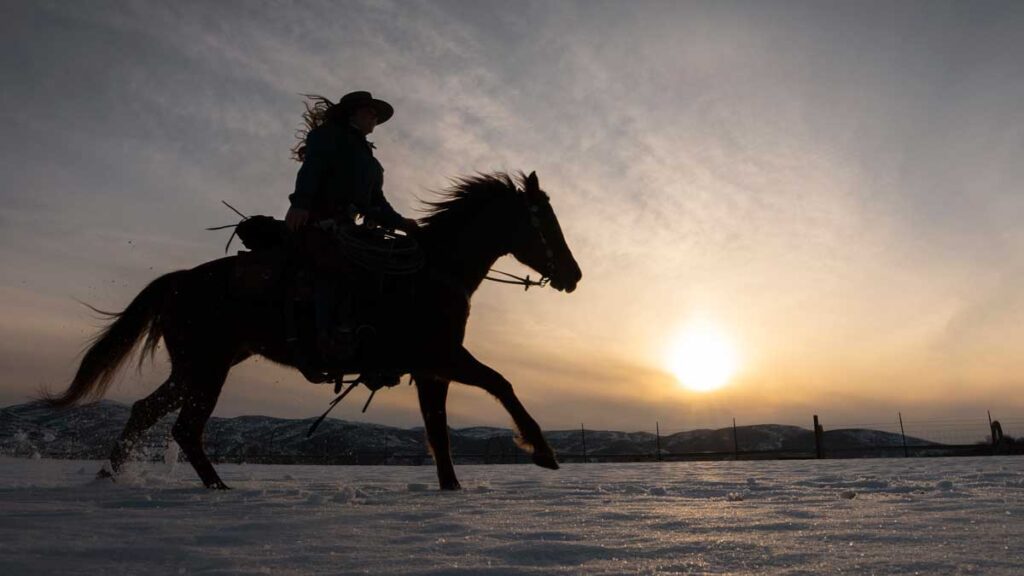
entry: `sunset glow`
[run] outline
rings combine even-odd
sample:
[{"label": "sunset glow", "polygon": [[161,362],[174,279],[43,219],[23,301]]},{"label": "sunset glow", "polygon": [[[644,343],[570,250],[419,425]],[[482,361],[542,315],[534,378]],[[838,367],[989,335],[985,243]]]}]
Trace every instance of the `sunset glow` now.
[{"label": "sunset glow", "polygon": [[[285,218],[301,164],[291,159],[309,93],[335,100],[364,89],[393,105],[395,115],[370,134],[388,204],[405,218],[422,218],[455,177],[498,171],[536,173],[583,278],[573,293],[484,282],[472,296],[464,348],[510,383],[533,418],[545,429],[626,430],[720,428],[733,422],[807,425],[814,412],[830,423],[878,422],[899,411],[908,419],[974,418],[992,419],[1024,419],[1024,365],[1019,344],[1024,338],[1024,211],[1021,115],[1024,86],[1024,2],[738,2],[378,2],[279,3],[134,1],[93,3],[16,1],[3,3],[5,141],[0,202],[0,407],[23,403],[45,389],[62,390],[74,379],[84,347],[105,323],[84,305],[120,312],[156,277],[231,255],[243,247],[229,229],[205,231],[238,221],[222,200],[245,214]],[[324,412],[332,387],[309,385],[300,372],[257,356],[233,368],[214,412],[217,417],[256,415],[301,419]],[[365,414],[362,386],[329,417],[412,428],[424,425],[416,387],[404,386],[379,392]],[[506,409],[478,386],[454,380],[448,398],[448,426],[508,426]],[[140,375],[128,370],[103,398],[130,405],[154,391],[170,373],[164,346]],[[546,274],[505,255],[493,267],[533,279]]]},{"label": "sunset glow", "polygon": [[738,361],[734,346],[724,334],[712,325],[696,324],[684,328],[669,347],[667,354],[667,367],[675,376],[681,385],[692,391],[706,392],[718,389],[726,385],[737,371]]}]

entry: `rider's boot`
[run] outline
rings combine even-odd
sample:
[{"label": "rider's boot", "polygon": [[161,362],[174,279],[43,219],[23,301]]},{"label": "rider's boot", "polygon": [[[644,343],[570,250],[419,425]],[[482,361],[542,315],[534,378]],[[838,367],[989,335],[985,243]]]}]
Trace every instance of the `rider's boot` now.
[{"label": "rider's boot", "polygon": [[[399,369],[389,368],[379,368],[368,371],[364,371],[360,373],[359,380],[368,388],[373,391],[386,387],[392,387],[398,385],[405,371]],[[376,331],[372,326],[366,325],[362,325],[356,331],[357,339],[361,346],[375,347],[381,345],[376,339]]]},{"label": "rider's boot", "polygon": [[332,379],[330,375],[324,373],[318,354],[315,350],[311,352],[308,347],[302,346],[299,337],[299,329],[296,314],[299,302],[294,293],[295,289],[293,285],[289,290],[286,297],[284,313],[286,333],[286,344],[293,356],[296,366],[307,380],[313,383],[323,383]]}]

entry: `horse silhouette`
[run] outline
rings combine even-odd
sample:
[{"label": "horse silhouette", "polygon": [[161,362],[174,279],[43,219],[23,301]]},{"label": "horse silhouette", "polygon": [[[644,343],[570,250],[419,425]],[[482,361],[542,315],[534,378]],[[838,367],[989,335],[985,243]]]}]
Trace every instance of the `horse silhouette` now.
[{"label": "horse silhouette", "polygon": [[[383,307],[375,307],[372,319],[379,345],[359,352],[351,373],[390,369],[410,373],[415,381],[428,442],[436,463],[441,489],[460,488],[451,458],[446,415],[446,399],[451,380],[480,388],[494,396],[513,418],[519,444],[539,466],[557,470],[557,461],[541,430],[514,393],[511,383],[496,371],[476,359],[463,345],[471,298],[498,257],[509,254],[550,281],[551,288],[572,293],[581,278],[581,271],[568,247],[546,193],[541,190],[535,173],[514,178],[502,173],[459,178],[440,200],[432,203],[416,237],[423,252],[425,265],[406,280],[413,288]],[[294,347],[287,342],[283,299],[261,303],[239,296],[232,278],[238,272],[239,256],[228,256],[190,269],[169,273],[154,280],[92,341],[68,390],[46,399],[56,408],[101,397],[132,351],[142,342],[142,357],[151,356],[162,338],[172,363],[170,377],[149,396],[133,404],[130,417],[101,476],[116,476],[143,433],[167,413],[180,409],[171,433],[206,487],[227,489],[203,449],[203,433],[231,367],[256,354],[293,368],[300,364]]]}]

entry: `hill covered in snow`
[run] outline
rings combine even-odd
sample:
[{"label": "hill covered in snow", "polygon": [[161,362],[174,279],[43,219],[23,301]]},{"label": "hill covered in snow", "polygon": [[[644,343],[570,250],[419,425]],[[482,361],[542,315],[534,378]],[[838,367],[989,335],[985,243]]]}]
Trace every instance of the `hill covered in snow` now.
[{"label": "hill covered in snow", "polygon": [[[358,463],[422,463],[429,460],[422,427],[409,429],[327,418],[310,438],[305,435],[316,418],[285,419],[262,416],[243,416],[232,418],[212,418],[206,429],[206,445],[211,457],[221,461]],[[680,456],[698,457],[733,452],[738,447],[741,453],[754,456],[762,454],[780,457],[805,457],[815,453],[814,438],[810,430],[795,426],[768,424],[733,428],[691,430],[658,437],[651,433],[592,430],[547,431],[548,440],[563,459],[574,459],[615,460],[655,459],[659,442],[663,457]],[[37,401],[0,409],[0,454],[29,457],[104,459],[129,418],[129,406],[107,400],[58,412]],[[455,458],[464,462],[507,462],[526,461],[514,446],[511,430],[491,427],[474,427],[450,430]],[[903,446],[900,434],[867,429],[826,430],[824,444],[830,451],[866,451]],[[173,415],[162,420],[143,440],[142,456],[162,460],[169,442]],[[907,437],[908,446],[937,446],[924,440]]]}]

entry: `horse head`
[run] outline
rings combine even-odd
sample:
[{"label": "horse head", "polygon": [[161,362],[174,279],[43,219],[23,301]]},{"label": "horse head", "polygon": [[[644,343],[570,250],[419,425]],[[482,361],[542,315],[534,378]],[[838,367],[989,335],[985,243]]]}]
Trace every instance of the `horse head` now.
[{"label": "horse head", "polygon": [[560,291],[573,292],[583,275],[567,244],[547,194],[541,189],[535,172],[531,172],[528,176],[521,178],[522,189],[519,193],[522,203],[518,210],[517,226],[513,235],[511,254],[519,261],[550,280],[550,286]]}]

